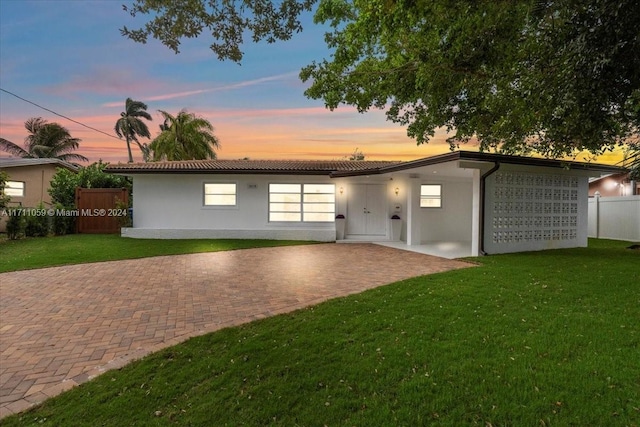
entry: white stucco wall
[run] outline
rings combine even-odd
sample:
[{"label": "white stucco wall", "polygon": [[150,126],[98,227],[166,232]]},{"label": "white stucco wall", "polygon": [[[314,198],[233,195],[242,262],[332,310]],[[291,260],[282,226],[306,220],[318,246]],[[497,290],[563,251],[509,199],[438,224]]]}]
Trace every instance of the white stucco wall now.
[{"label": "white stucco wall", "polygon": [[[441,181],[431,180],[427,181],[421,180],[420,184],[442,184],[442,208],[418,208],[418,216],[420,223],[420,239],[421,243],[444,241],[470,242],[472,234],[473,200],[473,180],[458,181],[452,180]],[[419,204],[419,189],[418,187],[417,196]]]},{"label": "white stucco wall", "polygon": [[587,220],[588,174],[580,171],[550,168],[503,165],[499,170],[488,177],[486,181],[486,198],[484,228],[484,249],[486,253],[492,254],[587,246]]},{"label": "white stucco wall", "polygon": [[[140,174],[133,177],[133,228],[123,229],[122,236],[145,238],[247,238],[296,239],[326,241],[335,240],[335,223],[270,223],[268,219],[268,183],[323,183],[336,184],[327,177],[309,176],[243,175],[163,174],[144,175]],[[237,205],[232,207],[221,207],[203,206],[203,185],[208,182],[235,183],[237,191]]]},{"label": "white stucco wall", "polygon": [[[386,187],[388,225],[386,238],[391,239],[390,217],[398,210],[403,225],[400,239],[410,245],[441,241],[471,242],[473,253],[478,254],[480,242],[488,254],[587,246],[588,217],[587,213],[588,172],[551,168],[502,165],[498,171],[487,178],[485,193],[485,213],[483,227],[479,224],[479,178],[486,169],[477,169],[468,177],[432,177],[429,170],[420,174],[408,171],[400,173],[332,179],[326,176],[177,174],[134,175],[133,201],[133,227],[123,229],[122,236],[146,238],[252,238],[332,241],[336,239],[336,222],[318,223],[270,223],[268,219],[269,183],[325,183],[335,185],[336,194],[335,214],[348,214],[347,205],[354,184],[380,184]],[[237,187],[237,205],[232,207],[203,206],[203,187],[206,182],[235,183]],[[420,184],[442,184],[442,208],[419,208]],[[482,227],[485,237],[483,242],[478,238]]]}]

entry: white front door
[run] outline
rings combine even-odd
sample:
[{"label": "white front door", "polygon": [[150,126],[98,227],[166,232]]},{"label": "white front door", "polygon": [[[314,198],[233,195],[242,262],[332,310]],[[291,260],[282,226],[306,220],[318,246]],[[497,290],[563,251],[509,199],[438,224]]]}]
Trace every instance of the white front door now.
[{"label": "white front door", "polygon": [[386,236],[387,232],[387,207],[385,186],[377,184],[356,184],[351,186],[348,198],[347,207],[347,221],[346,234],[357,236]]}]

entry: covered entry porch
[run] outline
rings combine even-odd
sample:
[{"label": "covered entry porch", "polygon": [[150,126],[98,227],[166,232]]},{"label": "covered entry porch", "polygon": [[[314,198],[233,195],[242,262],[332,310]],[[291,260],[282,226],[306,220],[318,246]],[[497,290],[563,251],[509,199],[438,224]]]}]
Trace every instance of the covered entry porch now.
[{"label": "covered entry porch", "polygon": [[[394,248],[451,259],[479,255],[478,239],[479,235],[480,186],[481,166],[464,164],[458,161],[434,163],[415,162],[410,168],[390,171],[382,174],[350,177],[340,177],[336,178],[337,198],[337,213],[346,213],[344,232],[337,232],[339,243],[364,242],[374,243]],[[340,224],[336,223],[337,231]]]}]

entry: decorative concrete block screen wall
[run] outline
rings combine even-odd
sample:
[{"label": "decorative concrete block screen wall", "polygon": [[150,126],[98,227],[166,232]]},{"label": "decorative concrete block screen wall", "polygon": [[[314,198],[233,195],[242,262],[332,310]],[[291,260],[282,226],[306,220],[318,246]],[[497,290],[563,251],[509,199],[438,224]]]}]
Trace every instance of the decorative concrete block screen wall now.
[{"label": "decorative concrete block screen wall", "polygon": [[581,216],[581,209],[585,211],[581,198],[586,199],[581,181],[586,182],[586,178],[559,173],[541,173],[498,170],[487,179],[485,214],[485,252],[490,254],[567,247],[586,246],[586,233],[580,229],[586,227],[586,221]]}]

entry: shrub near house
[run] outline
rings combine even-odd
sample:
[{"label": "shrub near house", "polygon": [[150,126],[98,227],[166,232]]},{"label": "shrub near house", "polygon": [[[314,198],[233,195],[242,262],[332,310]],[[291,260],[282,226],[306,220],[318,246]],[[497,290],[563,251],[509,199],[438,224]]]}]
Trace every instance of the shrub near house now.
[{"label": "shrub near house", "polygon": [[10,200],[9,196],[5,194],[5,187],[6,187],[9,176],[5,171],[0,171],[0,210],[2,210],[6,208]]},{"label": "shrub near house", "polygon": [[[99,161],[83,168],[76,174],[72,174],[60,169],[52,179],[49,192],[55,204],[56,210],[61,213],[77,212],[76,199],[76,188],[89,189],[108,189],[123,188],[127,190],[130,201],[132,184],[125,177],[106,173],[103,171],[109,164]],[[78,215],[62,215],[56,214],[54,217],[54,232],[57,234],[64,234],[74,232]]]}]

